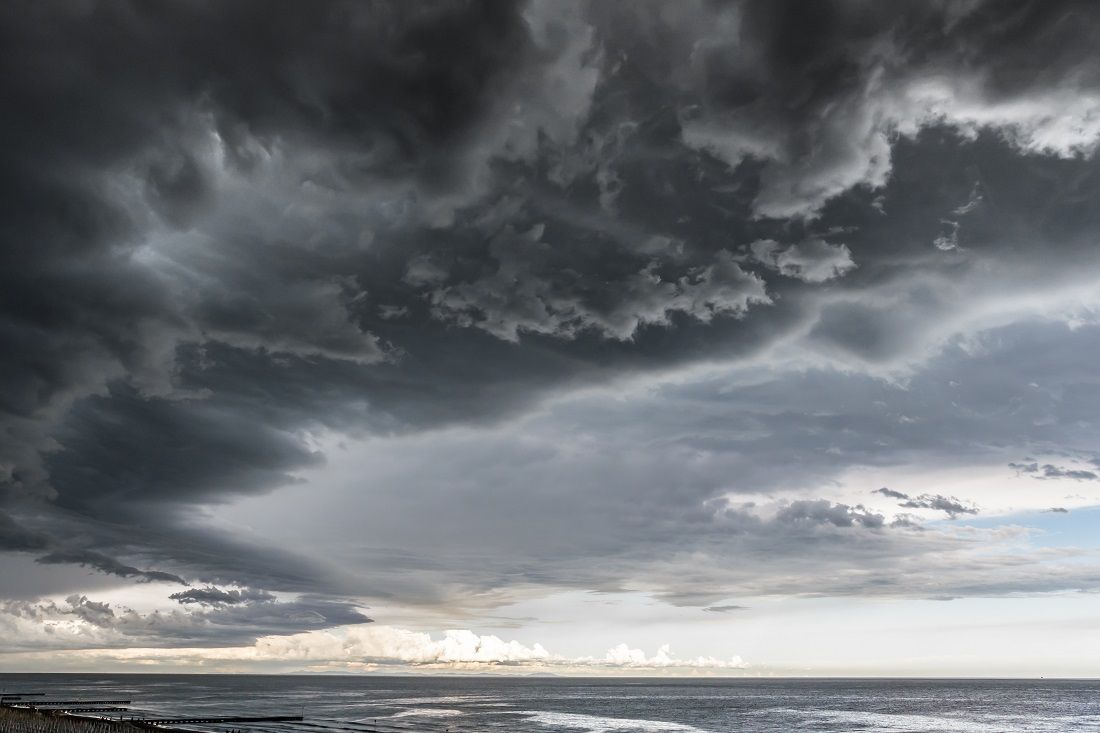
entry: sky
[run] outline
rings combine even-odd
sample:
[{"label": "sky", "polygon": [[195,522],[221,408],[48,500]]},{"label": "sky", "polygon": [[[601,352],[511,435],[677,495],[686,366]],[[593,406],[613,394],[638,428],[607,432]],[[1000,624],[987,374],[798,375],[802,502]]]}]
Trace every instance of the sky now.
[{"label": "sky", "polygon": [[0,10],[0,551],[0,671],[148,671],[634,675],[1098,676],[1100,652],[1100,193],[1100,6],[1059,0],[781,1],[654,0],[404,1],[16,0]]}]

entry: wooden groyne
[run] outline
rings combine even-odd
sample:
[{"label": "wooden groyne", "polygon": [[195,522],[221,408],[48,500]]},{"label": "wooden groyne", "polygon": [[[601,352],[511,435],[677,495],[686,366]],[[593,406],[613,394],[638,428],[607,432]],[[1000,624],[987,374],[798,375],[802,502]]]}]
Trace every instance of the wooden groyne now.
[{"label": "wooden groyne", "polygon": [[140,729],[124,721],[91,719],[60,714],[46,714],[31,710],[2,707],[0,711],[0,733],[128,733],[140,733]]},{"label": "wooden groyne", "polygon": [[176,726],[297,722],[304,720],[303,716],[214,716],[208,715],[169,717],[142,714],[129,710],[130,700],[49,700],[27,699],[43,697],[43,693],[0,694],[0,733],[143,733],[154,730],[170,733],[195,733]]}]

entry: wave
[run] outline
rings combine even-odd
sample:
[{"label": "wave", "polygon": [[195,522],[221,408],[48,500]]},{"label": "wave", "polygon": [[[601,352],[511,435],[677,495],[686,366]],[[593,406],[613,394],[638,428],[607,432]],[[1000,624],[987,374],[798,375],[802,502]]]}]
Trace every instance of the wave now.
[{"label": "wave", "polygon": [[674,722],[640,719],[618,718],[568,713],[541,711],[525,711],[519,714],[526,716],[528,721],[550,727],[569,728],[585,731],[589,733],[603,733],[613,731],[641,731],[648,733],[676,732],[681,733],[707,733],[693,726]]},{"label": "wave", "polygon": [[449,717],[463,715],[463,711],[455,709],[437,708],[415,708],[392,714],[391,718],[414,717]]},{"label": "wave", "polygon": [[411,717],[452,717],[465,714],[462,710],[443,708],[412,708],[410,709],[401,711],[387,715],[380,715],[363,717],[352,721],[358,723],[366,723],[381,720],[388,720]]},{"label": "wave", "polygon": [[483,704],[501,700],[500,696],[484,694],[460,694],[456,695],[434,696],[404,697],[396,697],[392,698],[380,697],[374,699],[375,703],[392,705],[423,704],[434,704],[443,703],[447,704],[466,703]]},{"label": "wave", "polygon": [[1061,733],[1066,730],[1097,731],[1095,716],[1062,716],[1057,719],[1039,720],[1029,716],[984,715],[982,719],[954,717],[947,715],[932,715],[854,711],[816,711],[792,710],[787,712],[800,715],[805,720],[826,721],[859,730],[914,733],[1038,733],[1046,731]]}]

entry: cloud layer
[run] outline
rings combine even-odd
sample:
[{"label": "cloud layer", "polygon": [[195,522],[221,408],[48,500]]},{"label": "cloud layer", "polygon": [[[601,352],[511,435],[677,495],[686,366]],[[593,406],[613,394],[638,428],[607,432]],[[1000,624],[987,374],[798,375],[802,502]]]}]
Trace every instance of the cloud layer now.
[{"label": "cloud layer", "polygon": [[[683,2],[317,2],[283,5],[171,1],[157,4],[49,2],[0,8],[0,91],[6,101],[0,169],[0,552],[42,576],[11,581],[5,616],[7,648],[274,644],[350,624],[364,659],[380,648],[409,663],[472,663],[538,659],[539,647],[362,628],[364,604],[384,603],[467,619],[528,595],[578,590],[643,591],[676,605],[731,611],[745,595],[947,598],[1096,589],[1100,573],[1089,548],[1046,548],[1019,513],[1093,506],[1097,470],[1097,215],[1100,84],[1093,47],[1100,16],[1091,4],[1070,2],[869,3]],[[129,593],[160,593],[157,610],[91,600],[86,572]],[[693,667],[666,651],[648,657],[629,647],[587,664]]]}]

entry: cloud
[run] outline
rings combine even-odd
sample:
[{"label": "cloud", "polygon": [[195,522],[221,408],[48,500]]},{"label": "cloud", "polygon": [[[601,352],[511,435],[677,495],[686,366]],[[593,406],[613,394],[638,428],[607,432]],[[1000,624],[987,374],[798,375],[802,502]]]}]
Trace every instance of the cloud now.
[{"label": "cloud", "polygon": [[146,582],[169,582],[187,584],[179,576],[161,571],[143,570],[127,565],[114,558],[93,550],[72,546],[46,533],[22,526],[16,519],[0,511],[0,550],[22,552],[47,552],[37,558],[36,562],[45,565],[70,564],[89,567],[106,574],[126,578],[136,578]]},{"label": "cloud", "polygon": [[1099,476],[1092,470],[1068,468],[1048,463],[1040,464],[1034,461],[1025,463],[1011,462],[1007,465],[1016,471],[1018,475],[1024,473],[1028,474],[1037,479],[1056,479],[1065,478],[1075,480],[1100,480]]},{"label": "cloud", "polygon": [[100,627],[109,626],[116,617],[108,603],[91,601],[85,596],[72,595],[65,600],[69,605],[68,612],[91,625]]},{"label": "cloud", "polygon": [[961,515],[968,514],[973,515],[978,513],[977,507],[964,504],[954,497],[948,497],[936,494],[922,494],[916,497],[911,497],[907,494],[883,487],[872,492],[881,494],[886,497],[900,500],[898,506],[903,508],[918,509],[929,509],[946,512],[950,519],[954,519]]},{"label": "cloud", "polygon": [[850,250],[843,244],[833,245],[821,239],[810,239],[786,247],[773,240],[759,240],[749,245],[751,256],[757,261],[785,276],[794,278],[810,283],[821,283],[844,275],[856,267],[852,259]]},{"label": "cloud", "polygon": [[[841,2],[822,3],[809,15],[790,11],[786,4],[751,3],[713,8],[701,5],[663,17],[656,30],[672,48],[693,38],[692,52],[680,55],[676,73],[689,80],[691,105],[682,111],[684,144],[707,152],[735,167],[753,159],[762,163],[761,187],[752,205],[758,217],[816,217],[828,201],[856,186],[881,188],[892,172],[892,142],[897,135],[912,135],[928,124],[947,124],[969,134],[993,127],[1022,150],[1070,157],[1093,150],[1099,137],[1096,90],[1076,88],[1076,81],[1087,76],[1079,55],[1064,52],[1085,43],[1085,29],[1064,20],[1079,13],[1069,4],[1024,7],[1010,19],[999,15],[995,4],[978,2],[965,7],[916,5],[889,12]],[[1032,39],[1028,47],[1048,64],[1038,74],[1015,40],[1021,33]],[[724,40],[734,33],[751,40],[733,52]]]},{"label": "cloud", "polygon": [[[675,657],[669,644],[661,645],[653,655],[624,644],[612,647],[603,655],[572,657],[550,652],[540,643],[525,644],[515,640],[506,641],[494,635],[480,635],[466,629],[452,629],[437,635],[395,627],[372,624],[296,634],[261,638],[252,646],[203,651],[182,650],[168,654],[210,661],[232,661],[259,664],[275,662],[305,665],[312,670],[403,669],[487,671],[505,668],[516,670],[553,670],[557,672],[607,673],[669,670],[734,671],[748,666],[738,657],[724,659],[702,656],[691,658]],[[141,649],[125,654],[131,658],[142,654]]]},{"label": "cloud", "polygon": [[266,601],[255,603],[203,605],[200,609],[139,612],[121,605],[92,600],[86,596],[73,594],[62,602],[0,601],[0,650],[7,652],[44,649],[70,650],[139,647],[229,647],[279,637],[274,635],[294,635],[309,630],[368,623],[372,620],[358,611],[354,604],[338,600],[304,596],[292,600]]},{"label": "cloud", "polygon": [[672,316],[680,313],[704,323],[721,316],[742,317],[751,305],[770,303],[763,280],[741,268],[728,251],[718,251],[711,262],[694,267],[673,278],[665,275],[659,261],[638,262],[637,269],[626,269],[600,283],[594,279],[598,274],[576,270],[554,271],[553,262],[560,253],[542,240],[543,228],[539,224],[524,232],[506,231],[490,244],[490,253],[497,263],[493,271],[477,279],[436,288],[428,293],[433,315],[443,321],[480,328],[502,339],[516,342],[521,332],[573,339],[589,330],[622,341],[630,340],[646,325],[670,325]]},{"label": "cloud", "polygon": [[777,521],[786,524],[809,526],[832,525],[836,527],[852,527],[857,525],[870,528],[880,528],[884,526],[884,516],[869,512],[860,506],[852,507],[842,504],[834,504],[826,500],[799,500],[781,508],[775,517]]},{"label": "cloud", "polygon": [[930,494],[921,494],[920,496],[910,499],[899,504],[903,508],[931,509],[945,512],[952,519],[965,514],[973,515],[978,513],[978,508],[964,504],[954,497]]},{"label": "cloud", "polygon": [[[232,11],[172,2],[161,15],[105,8],[89,15],[69,9],[3,16],[15,55],[46,70],[35,83],[11,72],[0,82],[20,114],[7,120],[4,132],[21,143],[5,155],[3,188],[11,193],[5,254],[21,258],[19,273],[36,273],[36,287],[7,265],[4,289],[22,307],[3,320],[3,338],[24,357],[6,360],[5,382],[11,387],[2,461],[11,488],[49,496],[53,492],[42,458],[52,425],[75,401],[122,380],[150,395],[173,391],[177,348],[214,340],[244,349],[372,364],[387,357],[387,346],[361,324],[356,312],[365,295],[346,260],[357,255],[362,227],[354,224],[354,243],[344,242],[343,224],[316,224],[354,204],[363,188],[386,191],[369,209],[397,199],[415,206],[417,222],[445,222],[485,177],[489,159],[524,160],[534,155],[538,139],[572,140],[596,82],[588,54],[590,36],[575,6],[440,3],[413,12],[398,2],[369,9],[339,0],[275,18],[253,4]],[[447,40],[455,29],[493,42],[460,49]],[[79,125],[55,101],[63,96],[89,111]],[[47,243],[33,253],[15,247],[21,240]],[[430,52],[409,69],[409,47]],[[94,83],[82,77],[88,67],[102,69]],[[240,27],[251,27],[248,43],[237,37]],[[117,64],[124,57],[146,62]]]},{"label": "cloud", "polygon": [[1043,478],[1068,478],[1076,480],[1098,480],[1100,477],[1093,471],[1078,469],[1069,469],[1049,464],[1044,464],[1042,468],[1043,472]]},{"label": "cloud", "polygon": [[[318,627],[353,613],[347,597],[480,612],[517,594],[631,588],[698,608],[752,593],[941,597],[1095,588],[1094,570],[1037,548],[1023,529],[887,519],[838,486],[853,471],[909,471],[914,466],[1002,466],[1017,455],[1058,456],[1013,467],[1036,478],[1090,481],[1098,398],[1089,375],[1098,359],[1095,237],[1097,85],[1088,65],[1097,23],[1093,8],[1062,3],[910,5],[888,9],[833,1],[794,10],[782,3],[310,2],[279,13],[250,0],[230,5],[168,2],[161,7],[43,5],[0,13],[11,68],[4,75],[0,199],[0,547],[56,573],[62,564],[138,581],[192,582],[145,637],[129,625],[87,643],[221,643],[222,618],[242,636]],[[962,520],[978,509],[946,493],[877,493]],[[985,517],[997,517],[996,497],[976,496]],[[275,605],[302,620],[261,620]],[[281,606],[286,596],[314,598],[295,610]]]},{"label": "cloud", "polygon": [[603,665],[620,668],[635,669],[685,668],[690,669],[738,669],[746,666],[739,656],[726,660],[702,656],[691,659],[680,659],[672,656],[670,644],[661,645],[653,656],[648,656],[641,649],[631,648],[625,644],[620,644],[608,650],[602,661]]},{"label": "cloud", "polygon": [[47,549],[53,541],[48,535],[23,527],[10,516],[0,511],[0,549],[8,551],[31,551]]},{"label": "cloud", "polygon": [[[795,364],[785,371],[767,361],[756,371],[740,365],[623,388],[601,390],[546,403],[538,413],[504,424],[356,443],[308,478],[322,488],[291,490],[281,498],[305,537],[367,531],[386,551],[357,553],[357,561],[372,566],[371,588],[454,608],[481,594],[550,593],[568,589],[643,589],[673,603],[705,607],[756,593],[917,597],[1028,593],[1042,587],[1092,585],[1094,569],[1074,569],[1068,557],[1044,554],[1041,541],[1020,527],[996,519],[1010,510],[1048,508],[1049,496],[972,488],[974,477],[997,479],[1011,446],[1064,445],[1083,440],[1079,422],[1096,398],[1073,377],[1096,357],[1092,325],[1073,330],[1037,323],[1007,326],[951,346],[902,382]],[[858,506],[868,470],[900,497],[876,491],[873,496],[915,505],[897,520],[880,505]],[[432,526],[435,550],[427,552],[405,537],[400,527]],[[931,492],[907,488],[954,480],[964,484]],[[1068,368],[1059,377],[1047,369],[1052,357]],[[980,510],[985,517],[979,530],[965,523]],[[476,568],[455,560],[474,553],[481,561]],[[365,520],[364,494],[377,521]],[[587,560],[596,554],[605,559],[596,568]],[[1046,389],[1027,387],[1039,379]]]},{"label": "cloud", "polygon": [[153,571],[141,570],[124,564],[99,552],[87,550],[54,550],[38,558],[36,562],[43,564],[71,564],[90,567],[101,572],[125,578],[136,578],[148,582],[171,582],[186,585],[185,581],[177,575],[160,571]]},{"label": "cloud", "polygon": [[183,604],[194,604],[213,607],[246,603],[267,602],[274,601],[276,597],[269,593],[261,590],[245,589],[234,589],[224,590],[210,586],[203,588],[194,588],[170,595],[169,598]]}]

